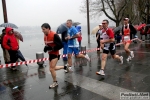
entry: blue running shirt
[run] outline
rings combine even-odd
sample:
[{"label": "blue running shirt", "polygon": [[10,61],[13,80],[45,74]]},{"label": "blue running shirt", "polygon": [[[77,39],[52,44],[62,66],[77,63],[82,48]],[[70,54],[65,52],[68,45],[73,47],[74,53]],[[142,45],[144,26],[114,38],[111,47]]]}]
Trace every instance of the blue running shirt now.
[{"label": "blue running shirt", "polygon": [[[68,40],[68,47],[79,47],[79,44],[77,38],[72,39]],[[69,28],[68,29],[68,36],[70,36],[71,37],[77,35],[75,34],[79,34],[78,33],[77,29],[73,26]]]}]

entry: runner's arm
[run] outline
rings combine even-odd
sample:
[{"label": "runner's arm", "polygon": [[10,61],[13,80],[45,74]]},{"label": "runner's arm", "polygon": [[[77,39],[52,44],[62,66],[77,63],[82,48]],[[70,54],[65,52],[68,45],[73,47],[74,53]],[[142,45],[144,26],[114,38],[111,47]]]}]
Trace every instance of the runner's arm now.
[{"label": "runner's arm", "polygon": [[79,32],[77,33],[73,36],[70,38],[72,39],[80,37],[79,36]]},{"label": "runner's arm", "polygon": [[98,34],[96,38],[97,41],[98,39],[100,34]]},{"label": "runner's arm", "polygon": [[53,51],[57,51],[61,49],[62,47],[63,49],[63,44],[59,36],[57,35],[59,34],[55,34],[54,37],[54,43],[56,44],[52,49]]}]

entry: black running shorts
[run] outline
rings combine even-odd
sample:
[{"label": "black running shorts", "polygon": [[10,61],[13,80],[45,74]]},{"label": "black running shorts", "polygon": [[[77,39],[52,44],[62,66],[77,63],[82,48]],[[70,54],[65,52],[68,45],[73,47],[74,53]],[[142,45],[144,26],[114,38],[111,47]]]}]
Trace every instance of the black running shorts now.
[{"label": "black running shorts", "polygon": [[111,49],[107,50],[103,49],[103,53],[107,54],[111,53],[109,54],[114,55],[116,52],[116,50],[109,50]]},{"label": "black running shorts", "polygon": [[49,61],[54,60],[52,59],[58,58],[59,61],[60,55],[50,54],[49,54]]}]

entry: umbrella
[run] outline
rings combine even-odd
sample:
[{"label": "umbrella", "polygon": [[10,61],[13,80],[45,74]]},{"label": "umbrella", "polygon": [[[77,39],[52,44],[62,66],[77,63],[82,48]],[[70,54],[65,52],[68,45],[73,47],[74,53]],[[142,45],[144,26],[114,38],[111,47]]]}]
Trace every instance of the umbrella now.
[{"label": "umbrella", "polygon": [[15,24],[11,23],[4,23],[0,25],[0,27],[7,27],[18,28]]},{"label": "umbrella", "polygon": [[99,26],[97,26],[93,28],[91,34],[96,34],[99,29]]},{"label": "umbrella", "polygon": [[76,26],[77,31],[80,32],[81,32],[81,26]]},{"label": "umbrella", "polygon": [[[17,51],[17,56],[20,60],[25,61],[26,61],[20,50]],[[27,67],[27,64],[26,65]]]},{"label": "umbrella", "polygon": [[73,21],[72,26],[76,26],[82,23],[77,22],[74,22]]},{"label": "umbrella", "polygon": [[114,29],[114,33],[119,32],[117,31],[121,31],[122,27],[123,26],[119,26]]},{"label": "umbrella", "polygon": [[109,29],[110,27],[113,31],[115,28],[115,26],[109,26]]},{"label": "umbrella", "polygon": [[68,31],[68,29],[65,23],[63,24],[62,24],[58,27],[56,32],[58,33],[56,34],[61,34],[66,31]]},{"label": "umbrella", "polygon": [[[56,32],[58,33],[56,34],[61,34],[66,31],[68,31],[68,26],[67,28],[66,23],[61,24],[59,27],[58,27]],[[73,21],[72,26],[76,26],[82,23],[77,22],[74,22]]]},{"label": "umbrella", "polygon": [[146,26],[146,25],[147,24],[142,24],[138,26],[137,29],[138,31],[142,30],[140,29]]},{"label": "umbrella", "polygon": [[23,37],[18,31],[14,31],[14,33],[15,37],[16,37],[21,41],[23,42]]}]

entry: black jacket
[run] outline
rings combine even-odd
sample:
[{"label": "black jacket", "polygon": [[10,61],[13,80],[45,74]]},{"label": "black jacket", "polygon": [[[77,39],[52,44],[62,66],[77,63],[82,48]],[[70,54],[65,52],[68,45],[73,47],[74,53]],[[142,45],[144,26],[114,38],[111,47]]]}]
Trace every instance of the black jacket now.
[{"label": "black jacket", "polygon": [[[133,34],[135,36],[137,32],[135,28],[130,24],[129,23],[130,33],[130,39],[132,39],[135,37],[132,38]],[[123,24],[122,31],[122,35],[124,35],[124,30],[123,32],[124,26]]]},{"label": "black jacket", "polygon": [[59,36],[57,35],[59,34],[55,34],[54,37],[54,43],[57,45],[53,47],[53,51],[55,51],[59,50],[63,48],[63,44]]},{"label": "black jacket", "polygon": [[[96,38],[99,34],[99,30],[101,29],[99,29],[96,34]],[[99,41],[100,39],[100,35],[97,40]]]},{"label": "black jacket", "polygon": [[61,36],[62,42],[66,42],[67,43],[69,41],[64,38],[67,37],[67,31],[66,31],[64,32],[63,32]]}]

